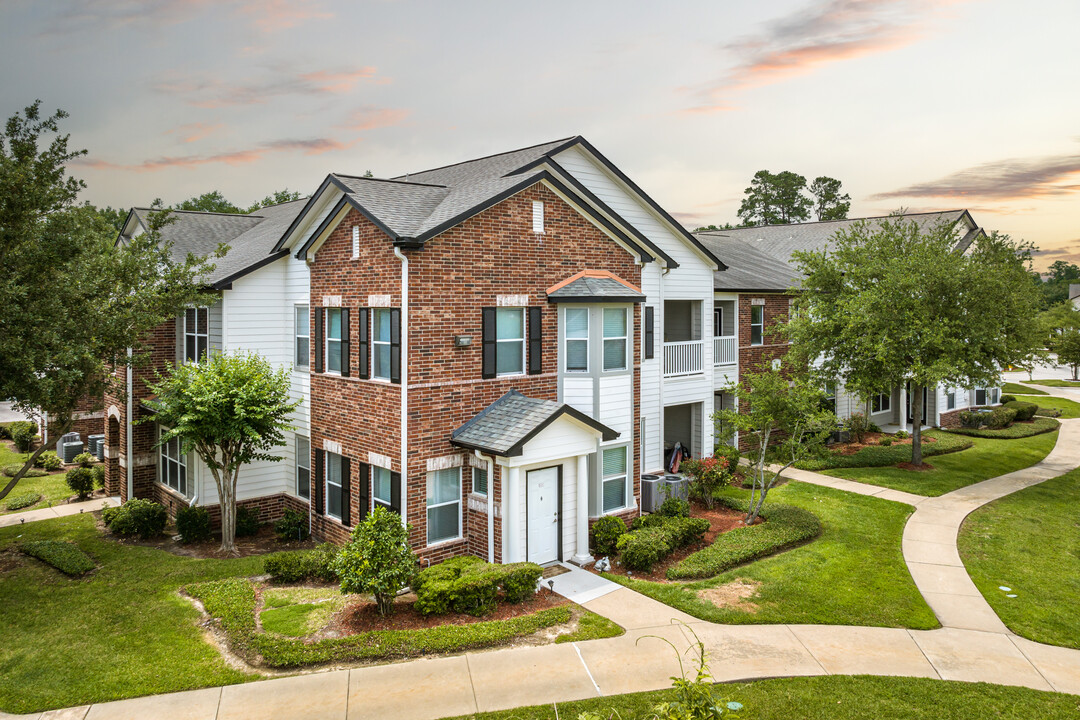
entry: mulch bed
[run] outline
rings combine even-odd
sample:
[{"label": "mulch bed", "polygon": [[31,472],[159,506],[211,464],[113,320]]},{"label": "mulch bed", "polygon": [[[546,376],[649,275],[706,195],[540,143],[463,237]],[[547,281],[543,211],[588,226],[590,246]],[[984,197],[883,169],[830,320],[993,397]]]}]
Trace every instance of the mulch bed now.
[{"label": "mulch bed", "polygon": [[204,542],[184,544],[177,539],[173,530],[167,529],[165,534],[155,539],[144,540],[137,538],[120,537],[112,534],[99,519],[99,526],[107,538],[121,544],[156,548],[181,556],[204,559],[231,557],[243,557],[266,554],[286,550],[301,550],[314,548],[318,543],[312,540],[283,542],[278,539],[271,524],[262,525],[256,535],[247,537],[236,537],[235,542],[237,556],[220,553],[220,535]]},{"label": "mulch bed", "polygon": [[395,602],[394,614],[386,618],[380,616],[375,602],[361,602],[349,606],[335,616],[327,630],[330,634],[352,635],[379,630],[410,630],[436,627],[449,624],[464,625],[480,622],[509,619],[569,604],[569,600],[542,587],[533,598],[522,603],[514,604],[500,602],[493,613],[480,617],[454,613],[439,615],[424,616],[415,609],[416,595],[409,593],[398,597]]},{"label": "mulch bed", "polygon": [[[650,572],[630,571],[613,561],[609,573],[649,581],[667,583],[666,570],[692,554],[712,544],[719,535],[739,527],[743,527],[744,512],[732,509],[725,506],[717,506],[711,510],[696,502],[691,505],[691,517],[709,519],[710,527],[701,543],[678,549],[653,567]],[[754,524],[762,523],[764,519],[759,516]],[[595,568],[591,566],[590,569],[595,572]]]},{"label": "mulch bed", "polygon": [[921,465],[915,465],[910,462],[903,462],[894,466],[902,470],[919,472],[930,471],[935,469],[933,465],[925,462]]},{"label": "mulch bed", "polygon": [[[913,441],[910,436],[903,439],[898,439],[894,436],[883,433],[866,433],[863,442],[860,443],[852,441],[845,443],[835,443],[829,446],[829,450],[835,454],[847,456],[852,455],[865,448],[880,446],[880,441],[882,437],[892,437],[893,440],[892,445],[910,445]],[[926,436],[924,433],[921,440],[924,444],[937,442],[935,438]]]}]

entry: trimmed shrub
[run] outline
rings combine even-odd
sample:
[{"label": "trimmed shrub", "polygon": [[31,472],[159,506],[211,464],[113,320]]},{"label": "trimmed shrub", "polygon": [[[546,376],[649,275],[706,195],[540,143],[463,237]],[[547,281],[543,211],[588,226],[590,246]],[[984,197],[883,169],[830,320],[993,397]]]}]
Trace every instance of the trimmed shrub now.
[{"label": "trimmed shrub", "polygon": [[888,447],[892,446],[893,442],[893,437],[885,436],[880,438],[879,445],[884,447]]},{"label": "trimmed shrub", "polygon": [[907,431],[902,430],[895,432],[895,439],[906,439],[911,436]]},{"label": "trimmed shrub", "polygon": [[499,590],[501,587],[505,601],[513,603],[522,602],[532,596],[543,571],[541,567],[533,563],[518,563],[507,565],[490,564],[471,555],[453,558],[420,571],[413,580],[412,587],[417,596],[416,609],[426,615],[454,612],[480,616],[495,610]]},{"label": "trimmed shrub", "polygon": [[1015,410],[1015,421],[1028,421],[1032,419],[1038,410],[1038,405],[1034,403],[1013,401],[1008,403],[1001,403],[1004,408]]},{"label": "trimmed shrub", "polygon": [[95,480],[94,474],[90,468],[79,466],[70,470],[67,474],[65,479],[68,486],[73,492],[78,493],[78,500],[85,500],[93,492]]},{"label": "trimmed shrub", "polygon": [[[864,447],[849,456],[830,452],[823,456],[801,461],[795,464],[796,468],[815,471],[836,468],[871,467],[883,467],[910,461],[912,456],[912,447],[908,444],[894,444],[885,446],[877,445]],[[923,456],[928,457],[964,450],[971,447],[973,443],[970,439],[944,432],[933,431],[933,434],[924,433]],[[935,442],[924,442],[928,437],[933,438]]]},{"label": "trimmed shrub", "polygon": [[1000,404],[1005,405],[1012,402],[1016,402],[1018,400],[1015,396],[1008,394],[1002,394],[999,399]]},{"label": "trimmed shrub", "polygon": [[612,516],[604,516],[597,520],[590,530],[591,547],[594,554],[598,556],[609,556],[617,553],[617,544],[619,540],[627,531],[626,525],[620,518]]},{"label": "trimmed shrub", "polygon": [[183,507],[176,512],[176,527],[182,543],[188,543],[204,541],[211,537],[211,519],[208,510],[203,507]]},{"label": "trimmed shrub", "polygon": [[122,536],[138,535],[141,539],[148,539],[158,536],[163,532],[168,520],[166,509],[161,505],[152,501],[138,498],[132,498],[119,507],[106,508],[103,512],[103,520],[107,527],[115,534]]},{"label": "trimmed shrub", "polygon": [[19,510],[34,505],[42,499],[42,494],[35,492],[29,492],[14,496],[10,496],[5,506],[5,510],[12,511]]},{"label": "trimmed shrub", "polygon": [[74,543],[54,540],[42,540],[21,543],[19,549],[23,553],[41,560],[70,576],[79,576],[96,568],[95,562]]},{"label": "trimmed shrub", "polygon": [[501,566],[503,577],[501,584],[506,602],[513,603],[523,602],[534,595],[543,572],[543,568],[535,563],[523,562]]},{"label": "trimmed shrub", "polygon": [[278,539],[282,541],[299,540],[305,540],[309,535],[309,521],[307,516],[296,510],[290,509],[286,509],[282,517],[277,520],[274,524],[274,529]]},{"label": "trimmed shrub", "polygon": [[665,499],[658,510],[658,514],[665,517],[689,517],[690,513],[690,505],[688,501],[676,496],[672,496]]},{"label": "trimmed shrub", "polygon": [[37,429],[34,423],[27,421],[19,421],[11,425],[10,430],[11,437],[16,447],[19,452],[28,452],[32,449],[33,443],[37,433]]},{"label": "trimmed shrub", "polygon": [[732,471],[737,468],[742,457],[740,450],[736,447],[732,445],[720,445],[715,448],[713,455],[715,458],[727,460],[727,468]]},{"label": "trimmed shrub", "polygon": [[1016,418],[1017,414],[1016,409],[1007,407],[997,407],[986,414],[985,425],[988,428],[994,430],[1007,428]]},{"label": "trimmed shrub", "polygon": [[258,510],[244,506],[236,509],[235,534],[236,537],[243,537],[254,536],[258,531],[260,523]]},{"label": "trimmed shrub", "polygon": [[861,443],[869,430],[869,424],[866,416],[862,413],[853,413],[847,421],[847,428],[855,442]]},{"label": "trimmed shrub", "polygon": [[369,593],[374,596],[380,615],[387,616],[393,613],[393,601],[399,591],[408,586],[416,572],[416,557],[409,544],[409,525],[404,525],[398,515],[382,507],[377,507],[353,529],[350,542],[346,543],[335,559],[333,567],[341,579],[341,592],[346,593]]},{"label": "trimmed shrub", "polygon": [[88,452],[78,453],[73,459],[73,462],[83,468],[90,468],[96,459],[95,456]]},{"label": "trimmed shrub", "polygon": [[1055,408],[1044,408],[1040,407],[1036,412],[1036,417],[1042,417],[1057,418],[1062,415],[1062,410]]},{"label": "trimmed shrub", "polygon": [[96,465],[90,469],[94,478],[94,484],[96,488],[103,489],[105,485],[105,469],[104,465]]},{"label": "trimmed shrub", "polygon": [[997,429],[981,428],[977,429],[959,428],[948,430],[950,432],[965,436],[997,439],[1015,439],[1028,437],[1057,430],[1060,426],[1060,422],[1050,417],[1042,417],[1037,416],[1029,423],[1016,423],[1004,429]]},{"label": "trimmed shrub", "polygon": [[279,583],[293,583],[309,581],[335,582],[339,579],[333,564],[339,549],[334,543],[323,543],[312,550],[304,551],[287,551],[270,554],[264,558],[264,572],[271,576],[272,581]]},{"label": "trimmed shrub", "polygon": [[655,525],[630,532],[620,537],[617,545],[623,565],[629,570],[648,571],[664,557],[670,553],[672,549],[668,542],[661,526]]},{"label": "trimmed shrub", "polygon": [[985,413],[970,410],[960,411],[958,416],[962,427],[972,429],[976,429],[980,427],[985,423],[986,415]]},{"label": "trimmed shrub", "polygon": [[[8,477],[14,477],[23,466],[23,463],[18,463],[5,466],[2,469],[2,474]],[[26,478],[43,477],[49,473],[43,469],[29,468],[23,477]]]},{"label": "trimmed shrub", "polygon": [[868,423],[867,428],[868,432],[874,433],[878,433],[882,432],[881,427],[872,421]]},{"label": "trimmed shrub", "polygon": [[37,457],[34,462],[34,467],[38,468],[42,468],[48,471],[54,471],[61,468],[62,462],[55,451],[46,451]]}]

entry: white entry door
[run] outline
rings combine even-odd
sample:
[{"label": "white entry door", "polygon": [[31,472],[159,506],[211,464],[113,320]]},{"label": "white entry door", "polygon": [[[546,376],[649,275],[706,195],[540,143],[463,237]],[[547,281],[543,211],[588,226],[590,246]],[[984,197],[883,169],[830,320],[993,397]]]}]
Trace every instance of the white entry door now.
[{"label": "white entry door", "polygon": [[558,561],[558,510],[558,467],[527,471],[527,561],[540,564]]}]

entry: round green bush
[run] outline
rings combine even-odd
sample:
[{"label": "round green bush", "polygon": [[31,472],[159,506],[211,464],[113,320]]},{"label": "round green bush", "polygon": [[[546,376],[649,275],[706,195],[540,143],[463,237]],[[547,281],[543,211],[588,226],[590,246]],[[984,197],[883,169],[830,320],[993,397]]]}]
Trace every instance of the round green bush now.
[{"label": "round green bush", "polygon": [[274,530],[279,540],[284,541],[298,540],[301,541],[306,539],[309,535],[309,520],[307,515],[293,509],[286,509],[282,517],[277,520],[274,524]]},{"label": "round green bush", "polygon": [[108,508],[103,511],[103,519],[106,525],[113,533],[123,536],[137,535],[143,539],[149,539],[162,534],[167,523],[168,517],[165,507],[152,501],[133,497],[121,506]]},{"label": "round green bush", "polygon": [[893,441],[892,437],[884,436],[879,441],[879,445],[888,447],[892,445]]},{"label": "round green bush", "polygon": [[670,496],[665,499],[658,510],[658,514],[665,517],[689,517],[690,513],[690,505],[688,501],[676,496]]},{"label": "round green bush", "polygon": [[238,507],[236,511],[235,534],[236,537],[243,537],[254,536],[258,531],[260,523],[259,513],[257,509],[246,507]]},{"label": "round green bush", "polygon": [[985,415],[985,426],[990,429],[1002,429],[1008,427],[1017,418],[1017,409],[1010,407],[997,407]]},{"label": "round green bush", "polygon": [[74,468],[67,473],[66,478],[66,482],[68,486],[72,491],[78,493],[78,500],[85,500],[94,490],[95,479],[94,474],[91,469],[80,466]]},{"label": "round green bush", "polygon": [[90,468],[96,459],[95,456],[88,452],[78,453],[73,459],[73,462],[84,468]]},{"label": "round green bush", "polygon": [[1035,415],[1039,408],[1037,404],[1026,402],[1013,401],[1008,403],[1003,403],[1003,407],[1015,411],[1015,421],[1030,421]]},{"label": "round green bush", "polygon": [[399,591],[409,586],[416,572],[416,557],[409,543],[409,526],[402,523],[399,515],[381,507],[377,507],[353,529],[350,541],[341,548],[333,564],[334,568],[341,580],[341,591],[347,593],[361,593],[373,595],[380,614],[385,617],[393,613],[393,601]]},{"label": "round green bush", "polygon": [[21,421],[10,426],[10,433],[17,450],[24,453],[30,451],[37,433],[37,428],[34,423],[26,421]]},{"label": "round green bush", "polygon": [[666,534],[661,526],[645,527],[645,528],[625,534],[618,539],[617,547],[623,564],[627,569],[647,572],[658,562],[670,552],[671,548],[666,539]]},{"label": "round green bush", "polygon": [[1017,399],[1015,396],[1007,394],[1002,394],[999,399],[1000,404],[1004,405],[1016,401]]},{"label": "round green bush", "polygon": [[177,531],[180,536],[181,542],[188,543],[204,541],[211,537],[211,519],[208,511],[202,507],[184,507],[177,511],[176,518]]},{"label": "round green bush", "polygon": [[105,469],[103,465],[97,465],[91,468],[91,472],[93,473],[95,487],[103,489],[105,485]]},{"label": "round green bush", "polygon": [[626,525],[620,518],[612,516],[604,516],[597,520],[590,530],[590,537],[592,550],[595,556],[610,556],[616,554],[618,541],[627,531]]},{"label": "round green bush", "polygon": [[52,471],[59,470],[63,463],[55,451],[46,451],[39,456],[35,461],[35,467],[43,468],[47,471]]}]

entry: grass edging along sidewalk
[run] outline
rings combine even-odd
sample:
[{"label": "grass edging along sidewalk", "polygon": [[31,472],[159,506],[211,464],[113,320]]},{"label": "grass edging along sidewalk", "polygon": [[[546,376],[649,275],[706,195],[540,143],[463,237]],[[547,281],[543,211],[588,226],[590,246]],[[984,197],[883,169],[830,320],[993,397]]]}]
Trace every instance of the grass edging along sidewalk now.
[{"label": "grass edging along sidewalk", "polygon": [[188,586],[187,593],[202,603],[208,615],[217,620],[226,634],[231,649],[251,661],[259,659],[262,665],[273,668],[290,668],[334,662],[404,658],[430,654],[454,652],[492,646],[570,621],[572,614],[571,606],[560,606],[513,618],[456,625],[450,624],[421,629],[373,631],[345,637],[323,639],[311,642],[259,632],[255,622],[256,594],[252,581],[242,578],[228,579]]},{"label": "grass edging along sidewalk", "polygon": [[972,447],[962,452],[936,456],[927,461],[934,468],[916,471],[892,467],[847,468],[825,471],[827,475],[880,486],[925,496],[935,497],[984,480],[1031,466],[1043,460],[1056,444],[1058,436],[1057,431],[1016,439],[994,439],[963,436],[937,430],[929,431],[940,437],[949,437],[971,443]]},{"label": "grass edging along sidewalk", "polygon": [[[711,545],[694,553],[668,569],[666,574],[669,580],[710,578],[738,565],[779,552],[811,540],[821,534],[822,524],[813,513],[795,506],[779,504],[765,504],[760,515],[767,521],[757,525],[746,527],[739,527],[719,535]],[[748,501],[725,496],[721,501],[729,507],[744,512],[748,510]]]},{"label": "grass edging along sidewalk", "polygon": [[1046,387],[1065,388],[1075,388],[1080,389],[1080,381],[1061,379],[1037,379],[1029,382]]},{"label": "grass edging along sidewalk", "polygon": [[1064,398],[1048,396],[1046,397],[1032,398],[1031,401],[1039,406],[1040,410],[1036,414],[1037,416],[1045,410],[1057,410],[1061,412],[1057,417],[1068,419],[1080,418],[1080,403]]},{"label": "grass edging along sidewalk", "polygon": [[[903,528],[913,508],[905,504],[805,483],[793,482],[770,491],[765,508],[775,503],[795,506],[813,513],[821,521],[822,531],[815,541],[728,570],[713,578],[692,582],[650,582],[611,573],[605,577],[700,619],[727,624],[832,624],[933,629],[940,625],[913,582],[901,550]],[[745,584],[755,587],[753,594],[741,601],[714,603],[714,591]],[[749,492],[726,488],[724,495],[745,500]]]},{"label": "grass edging along sidewalk", "polygon": [[1004,395],[1035,395],[1046,396],[1049,394],[1044,391],[1036,388],[1030,387],[1016,383],[1008,382],[1003,385],[1001,392]]},{"label": "grass edging along sidewalk", "polygon": [[[829,453],[824,457],[797,462],[795,466],[800,469],[814,471],[842,468],[884,467],[912,461],[912,448],[910,444],[887,446],[867,446],[850,455],[844,455]],[[965,438],[944,434],[934,430],[923,432],[923,438],[933,438],[934,442],[922,444],[924,458],[962,451],[972,447],[973,443]]]},{"label": "grass edging along sidewalk", "polygon": [[[720,685],[715,689],[724,702],[736,701],[743,705],[742,711],[730,713],[730,717],[758,720],[788,720],[795,718],[818,720],[848,720],[871,718],[878,720],[940,720],[944,718],[976,718],[1062,720],[1076,718],[1077,700],[1074,696],[1019,687],[919,678],[835,675],[829,676],[783,678]],[[595,713],[598,717],[622,720],[644,720],[657,717],[652,708],[659,703],[678,701],[678,697],[673,689],[593,698],[557,704],[555,709],[549,704],[467,715],[453,720],[551,720],[556,710],[560,718],[573,719],[584,713]]]},{"label": "grass edging along sidewalk", "polygon": [[950,433],[972,437],[996,439],[1017,439],[1030,437],[1059,429],[1060,423],[1053,418],[1036,416],[1031,422],[1015,422],[1007,428],[998,429],[980,428],[954,428],[946,431]]},{"label": "grass edging along sidewalk", "polygon": [[1034,641],[1080,649],[1080,556],[1077,552],[1076,498],[1080,496],[1080,473],[1079,469],[999,499],[973,512],[962,524],[957,540],[960,555],[972,580],[1001,620],[1015,633]]}]

